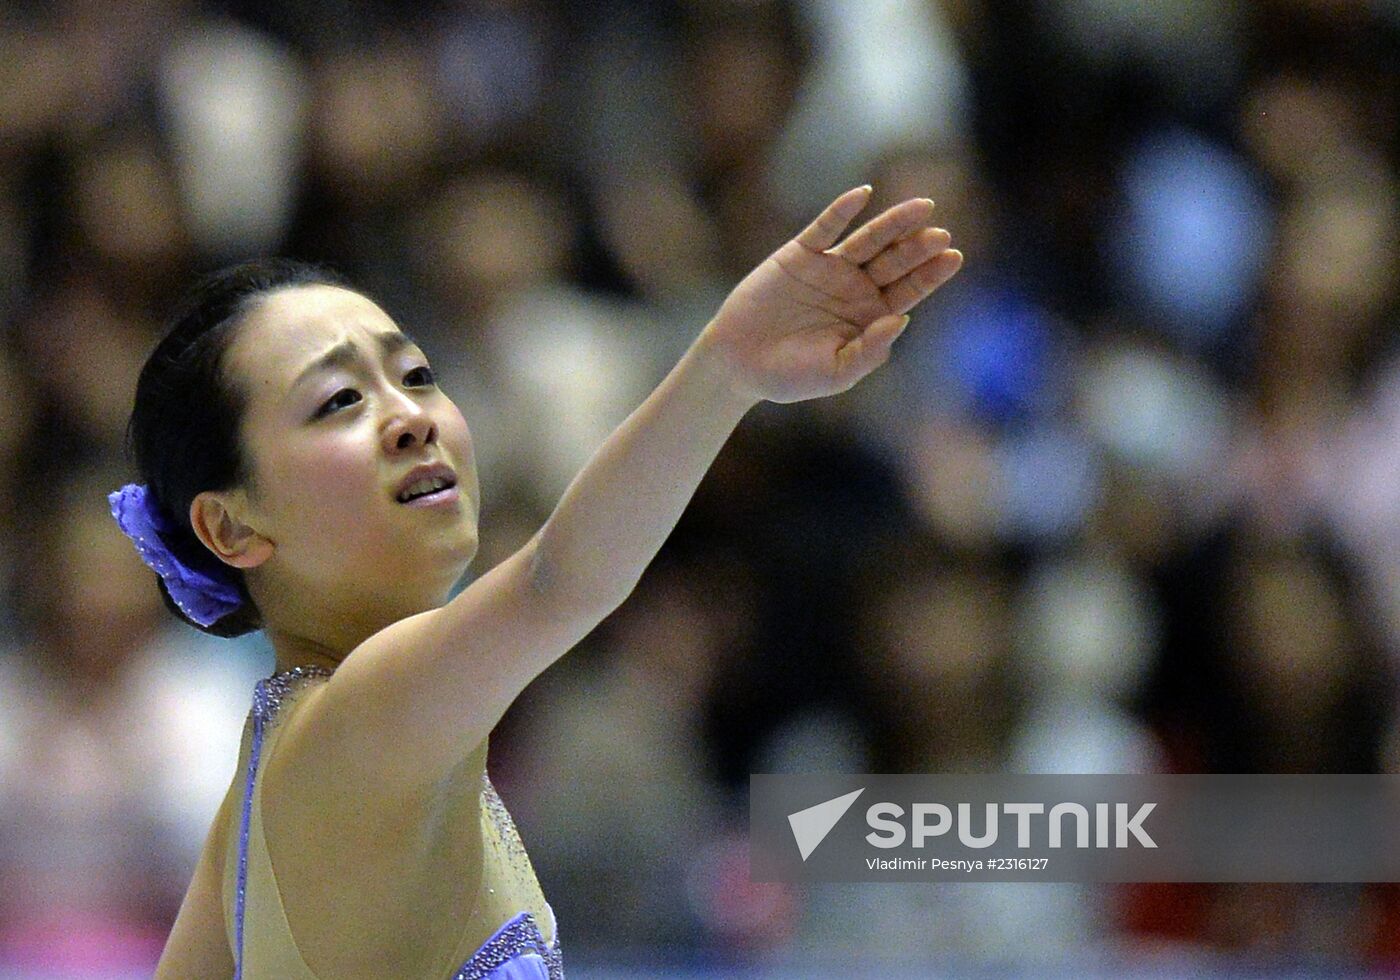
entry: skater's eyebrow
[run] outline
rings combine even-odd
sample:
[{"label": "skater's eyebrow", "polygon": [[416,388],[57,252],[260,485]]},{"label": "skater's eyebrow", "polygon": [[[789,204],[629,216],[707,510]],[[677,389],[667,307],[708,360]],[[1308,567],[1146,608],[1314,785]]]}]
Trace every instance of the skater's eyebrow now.
[{"label": "skater's eyebrow", "polygon": [[[346,339],[335,345],[305,367],[298,375],[292,385],[293,390],[317,372],[355,364],[360,358],[359,348],[353,341]],[[374,335],[383,356],[388,357],[407,347],[416,346],[415,342],[403,332],[387,332]]]}]

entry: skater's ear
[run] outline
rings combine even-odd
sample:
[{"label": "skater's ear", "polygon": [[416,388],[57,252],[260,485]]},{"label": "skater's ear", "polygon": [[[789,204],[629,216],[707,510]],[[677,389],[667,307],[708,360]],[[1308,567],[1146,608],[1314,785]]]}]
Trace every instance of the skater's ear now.
[{"label": "skater's ear", "polygon": [[269,559],[275,550],[275,545],[269,538],[259,532],[252,522],[256,519],[242,489],[230,491],[203,491],[192,500],[189,517],[192,529],[201,542],[217,557],[228,565],[242,569],[257,567]]}]

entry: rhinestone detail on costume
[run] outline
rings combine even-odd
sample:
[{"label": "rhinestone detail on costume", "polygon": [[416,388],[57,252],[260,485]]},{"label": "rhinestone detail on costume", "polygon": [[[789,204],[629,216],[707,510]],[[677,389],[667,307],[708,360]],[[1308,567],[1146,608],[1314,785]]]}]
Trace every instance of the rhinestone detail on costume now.
[{"label": "rhinestone detail on costume", "polygon": [[270,723],[280,709],[285,696],[294,684],[312,676],[330,676],[332,671],[323,667],[309,665],[295,667],[258,681],[254,690],[252,718],[253,734],[243,799],[235,909],[236,925],[236,958],[234,980],[241,980],[243,957],[243,934],[247,870],[247,855],[252,801],[256,773],[266,726]]},{"label": "rhinestone detail on costume", "polygon": [[[454,976],[451,980],[478,980],[515,956],[534,952],[543,959],[550,980],[560,980],[563,976],[562,951],[559,942],[557,920],[552,945],[546,945],[540,925],[531,913],[522,911],[500,928]],[[505,862],[514,867],[516,873],[531,873],[529,857],[513,820],[487,773],[483,769],[481,783],[481,798],[496,832],[490,839],[491,845]]]},{"label": "rhinestone detail on costume", "polygon": [[312,665],[294,667],[261,680],[255,688],[254,701],[254,710],[263,714],[265,724],[270,723],[280,710],[284,697],[298,681],[317,676],[329,677],[334,671],[324,667]]},{"label": "rhinestone detail on costume", "polygon": [[562,954],[556,934],[553,946],[546,946],[541,930],[530,912],[521,912],[506,923],[452,976],[451,980],[485,980],[493,971],[517,957],[533,953],[543,960],[550,980],[564,980]]},{"label": "rhinestone detail on costume", "polygon": [[503,846],[505,850],[505,859],[518,870],[529,869],[529,858],[514,822],[484,769],[482,775],[482,799],[498,831],[499,846]]}]

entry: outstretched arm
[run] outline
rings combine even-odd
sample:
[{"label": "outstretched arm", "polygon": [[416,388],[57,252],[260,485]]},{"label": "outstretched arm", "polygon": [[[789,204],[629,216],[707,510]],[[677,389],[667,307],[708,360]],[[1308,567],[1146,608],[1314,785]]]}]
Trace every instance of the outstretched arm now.
[{"label": "outstretched arm", "polygon": [[904,314],[956,272],[962,262],[946,231],[929,227],[934,205],[926,199],[909,200],[877,217],[837,246],[835,241],[868,199],[869,188],[857,188],[837,198],[811,226],[772,255],[738,286],[660,387],[614,432],[569,487],[540,534],[535,562],[538,585],[551,602],[578,615],[599,620],[626,598],[671,531],[711,463],[744,413],[757,401],[793,402],[845,391],[885,361],[906,320]]},{"label": "outstretched arm", "polygon": [[304,752],[311,765],[295,767],[304,786],[325,812],[340,812],[336,799],[357,808],[376,795],[390,805],[416,801],[430,812],[433,790],[479,746],[522,690],[626,598],[672,529],[709,466],[745,411],[760,400],[791,402],[845,391],[888,358],[890,346],[907,322],[905,313],[954,274],[963,261],[944,230],[931,228],[932,201],[908,200],[872,220],[837,245],[837,239],[869,199],[868,186],[842,194],[802,233],[779,249],[739,284],[665,380],[609,437],[569,486],[551,517],[531,541],[442,607],[397,622],[361,644],[297,716],[283,743],[293,755]]}]

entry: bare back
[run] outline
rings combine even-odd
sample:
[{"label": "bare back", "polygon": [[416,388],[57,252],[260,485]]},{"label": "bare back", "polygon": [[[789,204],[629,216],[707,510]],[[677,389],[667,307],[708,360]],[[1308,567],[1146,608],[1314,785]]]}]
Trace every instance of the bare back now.
[{"label": "bare back", "polygon": [[[349,980],[387,976],[450,977],[503,923],[522,911],[529,912],[550,943],[556,927],[514,826],[485,774],[487,744],[473,751],[450,776],[419,798],[386,799],[370,789],[358,798],[350,786],[329,801],[314,790],[335,780],[298,778],[326,757],[298,722],[330,683],[321,677],[290,686],[266,726],[249,807],[243,950],[249,969],[263,968],[289,980]],[[224,896],[231,946],[236,946],[238,852],[253,728],[251,719],[245,735],[226,851]]]}]

